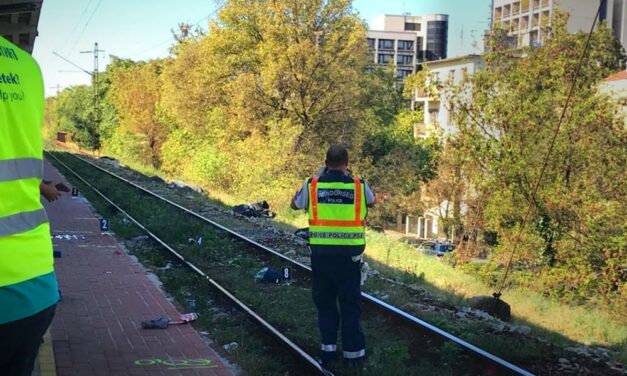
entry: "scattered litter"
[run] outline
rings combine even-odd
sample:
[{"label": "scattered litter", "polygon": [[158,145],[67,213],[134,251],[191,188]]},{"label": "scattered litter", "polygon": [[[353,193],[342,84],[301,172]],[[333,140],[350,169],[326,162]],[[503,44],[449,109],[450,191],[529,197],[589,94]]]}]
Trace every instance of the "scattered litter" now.
[{"label": "scattered litter", "polygon": [[59,235],[54,235],[53,238],[59,240],[84,240],[85,238],[85,236],[84,235],[66,234],[61,234]]},{"label": "scattered litter", "polygon": [[196,308],[196,300],[194,299],[186,299],[186,303],[189,308]]},{"label": "scattered litter", "polygon": [[286,252],[283,254],[287,257],[292,257],[297,255],[296,251],[292,250],[290,250]]},{"label": "scattered litter", "polygon": [[295,236],[304,240],[309,240],[309,229],[307,228],[299,228],[301,229],[297,229],[294,233]]},{"label": "scattered litter", "polygon": [[277,284],[281,282],[282,278],[281,274],[277,270],[268,267],[264,267],[264,268],[257,272],[255,278],[256,282],[263,283],[275,283]]},{"label": "scattered litter", "polygon": [[112,274],[112,272],[110,271],[106,271],[105,274]]},{"label": "scattered litter", "polygon": [[360,271],[361,271],[361,275],[360,284],[363,286],[365,283],[368,277],[369,273],[369,264],[366,262],[362,261]]},{"label": "scattered litter", "polygon": [[123,254],[118,250],[116,250],[115,249],[114,254],[119,255]]},{"label": "scattered litter", "polygon": [[242,215],[248,217],[260,217],[275,218],[275,213],[270,210],[270,205],[265,201],[256,203],[250,204],[243,204],[234,206],[232,210],[234,214]]},{"label": "scattered litter", "polygon": [[231,343],[223,345],[223,347],[226,351],[231,352],[236,350],[239,348],[239,344],[236,342],[231,342]]},{"label": "scattered litter", "polygon": [[199,314],[195,313],[187,313],[179,316],[175,319],[169,319],[165,317],[161,317],[157,319],[151,320],[145,320],[141,322],[142,329],[166,329],[170,325],[179,325],[188,323],[197,319]]},{"label": "scattered litter", "polygon": [[169,262],[163,267],[158,267],[155,269],[165,271],[172,269],[175,265],[173,263]]},{"label": "scattered litter", "polygon": [[137,236],[130,239],[126,241],[126,244],[128,248],[134,248],[138,246],[145,241],[149,240],[149,236],[145,235],[140,235],[142,236]]},{"label": "scattered litter", "polygon": [[141,325],[143,329],[165,329],[168,327],[169,323],[170,320],[164,317],[154,320],[148,320],[142,321]]},{"label": "scattered litter", "polygon": [[194,244],[194,243],[198,245],[202,245],[203,241],[203,237],[201,236],[199,236],[195,238],[195,239],[191,237],[187,239],[189,244]]},{"label": "scattered litter", "polygon": [[120,163],[118,160],[108,157],[101,157],[100,160],[101,161],[106,164],[116,169],[119,169],[120,167]]}]

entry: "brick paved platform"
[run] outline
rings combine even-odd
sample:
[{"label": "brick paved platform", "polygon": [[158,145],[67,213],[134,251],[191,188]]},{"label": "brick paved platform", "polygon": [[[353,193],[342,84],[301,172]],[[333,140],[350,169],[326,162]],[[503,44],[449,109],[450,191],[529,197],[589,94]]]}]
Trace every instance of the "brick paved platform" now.
[{"label": "brick paved platform", "polygon": [[[126,254],[113,237],[101,234],[98,220],[82,197],[73,198],[66,194],[61,199],[46,206],[51,224],[55,250],[62,251],[62,257],[55,259],[57,275],[63,297],[57,308],[57,313],[52,325],[52,338],[57,374],[61,376],[73,376],[194,375],[230,375],[234,373],[203,340],[199,334],[189,325],[172,326],[165,330],[143,330],[140,326],[140,321],[163,316],[174,317],[178,311],[148,277],[139,264]],[[46,161],[45,174],[47,180],[64,181],[55,168]]]}]

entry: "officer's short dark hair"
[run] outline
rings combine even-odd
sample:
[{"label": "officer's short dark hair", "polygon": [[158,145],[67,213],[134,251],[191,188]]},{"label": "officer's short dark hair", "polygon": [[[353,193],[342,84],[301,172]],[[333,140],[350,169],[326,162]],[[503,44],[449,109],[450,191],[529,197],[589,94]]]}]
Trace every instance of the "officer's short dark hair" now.
[{"label": "officer's short dark hair", "polygon": [[334,167],[343,165],[348,163],[349,159],[347,148],[343,145],[335,144],[330,146],[326,154],[326,163],[330,166]]}]

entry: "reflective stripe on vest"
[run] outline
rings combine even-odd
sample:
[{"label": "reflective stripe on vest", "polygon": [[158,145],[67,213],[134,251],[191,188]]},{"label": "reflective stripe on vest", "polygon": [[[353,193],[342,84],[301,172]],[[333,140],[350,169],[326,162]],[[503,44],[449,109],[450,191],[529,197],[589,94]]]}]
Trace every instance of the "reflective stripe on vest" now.
[{"label": "reflective stripe on vest", "polygon": [[30,178],[41,178],[43,175],[43,165],[41,159],[31,158],[20,158],[18,159],[0,160],[0,182]]},{"label": "reflective stripe on vest", "polygon": [[339,246],[343,245],[354,246],[365,245],[365,232],[364,228],[366,211],[364,202],[365,196],[364,187],[359,179],[353,179],[352,183],[338,182],[319,182],[319,177],[314,177],[309,185],[309,196],[310,200],[309,217],[309,244],[314,245],[320,245]]},{"label": "reflective stripe on vest", "polygon": [[48,221],[44,208],[33,211],[23,212],[5,217],[0,217],[0,236],[9,236],[29,231]]}]

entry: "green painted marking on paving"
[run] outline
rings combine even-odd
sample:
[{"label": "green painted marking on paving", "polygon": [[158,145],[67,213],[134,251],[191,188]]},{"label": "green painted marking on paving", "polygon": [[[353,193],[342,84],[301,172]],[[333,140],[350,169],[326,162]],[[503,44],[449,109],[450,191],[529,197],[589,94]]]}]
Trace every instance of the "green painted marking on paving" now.
[{"label": "green painted marking on paving", "polygon": [[193,359],[173,359],[165,360],[154,358],[156,359],[140,359],[135,361],[134,364],[137,366],[155,366],[159,365],[166,366],[170,369],[176,369],[199,368],[217,368],[219,365],[214,364],[213,360],[205,358]]}]

